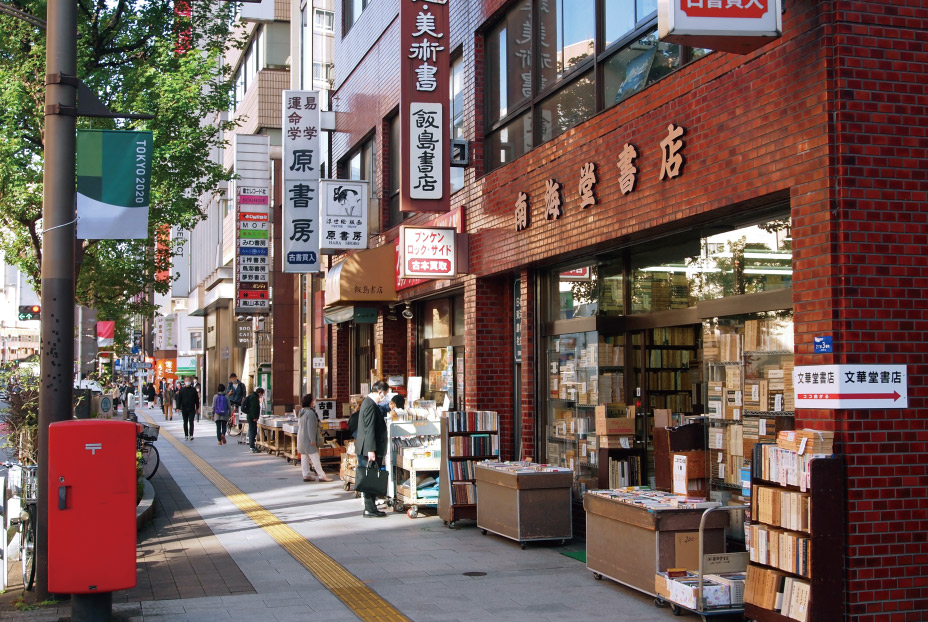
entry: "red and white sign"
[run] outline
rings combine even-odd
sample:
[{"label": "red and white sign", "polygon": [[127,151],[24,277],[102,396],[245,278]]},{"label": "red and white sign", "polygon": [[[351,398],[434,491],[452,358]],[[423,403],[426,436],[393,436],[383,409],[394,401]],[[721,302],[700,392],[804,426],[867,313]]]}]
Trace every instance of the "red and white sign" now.
[{"label": "red and white sign", "polygon": [[[458,233],[463,233],[463,208],[459,207],[449,213],[437,216],[426,223],[424,227],[452,228]],[[395,287],[397,291],[411,287],[426,282],[431,279],[417,278],[403,278],[403,254],[401,250],[401,239],[398,237],[395,242],[396,246],[396,263],[395,268],[396,282]]]},{"label": "red and white sign", "polygon": [[400,111],[402,154],[402,173],[400,211],[405,212],[445,212],[450,209],[449,192],[449,140],[448,103],[450,64],[449,24],[447,0],[424,2],[417,0],[400,0]]},{"label": "red and white sign", "polygon": [[660,39],[664,41],[742,54],[747,53],[765,45],[774,37],[779,37],[782,33],[781,0],[658,0],[658,30]]},{"label": "red and white sign", "polygon": [[831,409],[895,409],[908,408],[907,370],[905,365],[822,365],[795,367],[793,381],[796,408]]},{"label": "red and white sign", "polygon": [[559,275],[559,281],[570,281],[583,282],[592,280],[590,266],[579,268],[562,272]]},{"label": "red and white sign", "polygon": [[430,279],[450,278],[456,275],[456,262],[455,229],[449,228],[407,227],[400,227],[401,276],[405,278],[415,277]]}]

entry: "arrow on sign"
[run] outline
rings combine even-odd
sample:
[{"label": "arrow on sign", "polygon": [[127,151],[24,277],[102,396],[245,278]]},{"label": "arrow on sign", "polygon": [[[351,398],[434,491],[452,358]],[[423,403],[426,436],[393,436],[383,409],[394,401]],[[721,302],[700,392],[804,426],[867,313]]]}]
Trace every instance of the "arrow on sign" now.
[{"label": "arrow on sign", "polygon": [[879,393],[836,394],[829,394],[825,393],[821,394],[800,394],[798,399],[818,399],[822,400],[837,399],[856,399],[867,400],[865,399],[882,400],[891,399],[895,401],[902,397],[898,392],[894,391],[891,393],[887,393],[883,394]]}]

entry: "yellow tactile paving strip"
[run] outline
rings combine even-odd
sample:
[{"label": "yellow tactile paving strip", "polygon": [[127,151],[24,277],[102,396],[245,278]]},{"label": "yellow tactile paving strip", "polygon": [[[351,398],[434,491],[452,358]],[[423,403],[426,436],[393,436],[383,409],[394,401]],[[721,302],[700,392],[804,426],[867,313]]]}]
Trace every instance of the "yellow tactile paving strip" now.
[{"label": "yellow tactile paving strip", "polygon": [[[252,520],[263,529],[363,621],[377,622],[410,621],[406,617],[364,583],[224,477],[215,469],[162,427],[160,437],[166,439],[233,503]],[[144,415],[150,424],[155,422],[149,417]]]}]

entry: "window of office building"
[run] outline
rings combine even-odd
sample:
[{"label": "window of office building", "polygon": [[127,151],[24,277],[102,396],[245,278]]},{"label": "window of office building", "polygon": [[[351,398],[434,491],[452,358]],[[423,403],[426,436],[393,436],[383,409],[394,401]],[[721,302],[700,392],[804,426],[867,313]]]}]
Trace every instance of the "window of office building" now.
[{"label": "window of office building", "polygon": [[203,347],[202,336],[202,332],[199,331],[189,332],[190,342],[190,350],[193,351],[201,350]]},{"label": "window of office building", "polygon": [[354,24],[360,17],[361,14],[369,4],[369,0],[343,0],[344,30],[346,34]]},{"label": "window of office building", "polygon": [[571,4],[568,0],[519,0],[488,32],[485,39],[487,112],[486,164],[488,171],[512,161],[539,144],[548,141],[635,93],[706,52],[658,42],[656,32],[656,0],[603,0]]},{"label": "window of office building", "polygon": [[399,115],[394,115],[389,120],[389,151],[387,167],[387,194],[389,202],[389,220],[388,227],[396,226],[408,217],[410,213],[400,211],[401,151],[401,143]]},{"label": "window of office building", "polygon": [[314,28],[320,30],[327,32],[332,32],[334,29],[334,12],[321,9],[314,9]]},{"label": "window of office building", "polygon": [[[459,55],[452,63],[451,68],[450,92],[451,106],[451,139],[457,139],[464,138],[464,103],[463,84],[464,80],[463,61]],[[465,169],[458,167],[450,167],[450,192],[453,193],[463,188],[464,184]]]}]

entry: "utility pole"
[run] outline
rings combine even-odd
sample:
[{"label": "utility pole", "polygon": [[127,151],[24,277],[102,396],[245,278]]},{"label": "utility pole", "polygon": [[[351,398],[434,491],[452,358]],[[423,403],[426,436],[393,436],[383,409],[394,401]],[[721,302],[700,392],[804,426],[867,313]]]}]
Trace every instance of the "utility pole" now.
[{"label": "utility pole", "polygon": [[39,486],[36,559],[36,595],[39,602],[48,598],[48,428],[50,423],[72,419],[73,410],[74,312],[75,283],[74,279],[75,221],[75,138],[77,107],[76,50],[76,0],[47,0],[47,31],[42,255],[41,270],[41,382],[39,396],[38,435]]}]

